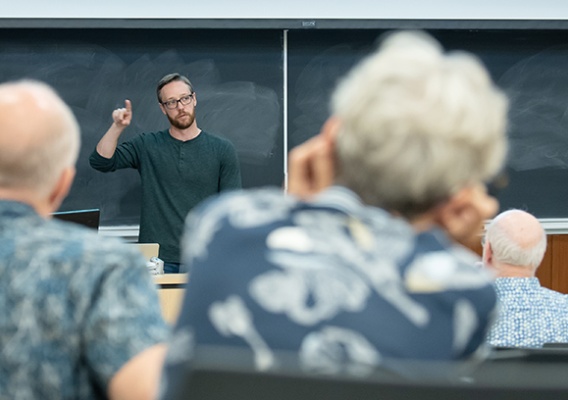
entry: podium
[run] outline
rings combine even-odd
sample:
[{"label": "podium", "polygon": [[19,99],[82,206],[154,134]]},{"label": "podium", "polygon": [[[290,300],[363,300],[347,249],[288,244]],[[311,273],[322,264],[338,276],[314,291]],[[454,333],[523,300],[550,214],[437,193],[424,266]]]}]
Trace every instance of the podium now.
[{"label": "podium", "polygon": [[188,273],[183,274],[171,274],[157,275],[153,277],[158,289],[159,298],[163,316],[165,321],[173,325],[178,317],[182,304],[186,286],[188,279]]}]

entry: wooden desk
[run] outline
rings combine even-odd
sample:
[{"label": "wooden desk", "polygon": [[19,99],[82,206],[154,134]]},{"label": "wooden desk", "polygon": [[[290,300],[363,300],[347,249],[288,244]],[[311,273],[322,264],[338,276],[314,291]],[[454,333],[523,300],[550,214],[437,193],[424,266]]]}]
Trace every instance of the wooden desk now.
[{"label": "wooden desk", "polygon": [[188,279],[188,274],[165,274],[163,275],[154,276],[154,281],[158,286],[158,293],[163,317],[167,323],[174,324],[179,314],[183,300],[185,289]]}]

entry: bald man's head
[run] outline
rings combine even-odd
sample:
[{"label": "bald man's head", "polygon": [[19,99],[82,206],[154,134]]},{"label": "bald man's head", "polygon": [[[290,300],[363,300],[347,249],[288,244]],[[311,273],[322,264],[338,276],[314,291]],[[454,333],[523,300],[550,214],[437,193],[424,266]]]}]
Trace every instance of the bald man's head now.
[{"label": "bald man's head", "polygon": [[0,191],[32,191],[40,196],[49,195],[64,169],[74,166],[78,155],[80,136],[77,122],[70,109],[49,86],[40,82],[27,80],[0,84]]},{"label": "bald man's head", "polygon": [[547,244],[545,231],[539,221],[533,215],[521,210],[509,210],[498,215],[489,225],[485,236],[486,240],[487,251],[491,252],[493,265],[499,270],[499,265],[504,265],[517,267],[526,269],[532,275],[534,275],[544,256]]}]

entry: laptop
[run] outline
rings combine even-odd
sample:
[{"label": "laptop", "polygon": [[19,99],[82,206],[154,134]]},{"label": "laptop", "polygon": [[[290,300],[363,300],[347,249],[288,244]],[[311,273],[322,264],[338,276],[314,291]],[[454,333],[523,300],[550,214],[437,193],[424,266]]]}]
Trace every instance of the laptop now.
[{"label": "laptop", "polygon": [[89,209],[85,210],[65,211],[60,212],[56,212],[51,215],[57,219],[74,223],[88,227],[93,229],[98,230],[100,222],[100,209]]}]

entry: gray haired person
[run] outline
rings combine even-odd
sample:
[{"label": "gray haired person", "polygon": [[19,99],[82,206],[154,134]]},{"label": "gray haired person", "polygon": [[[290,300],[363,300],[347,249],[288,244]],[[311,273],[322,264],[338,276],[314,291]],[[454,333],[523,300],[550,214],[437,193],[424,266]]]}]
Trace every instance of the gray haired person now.
[{"label": "gray haired person", "polygon": [[539,348],[545,343],[568,342],[568,299],[566,295],[541,286],[536,274],[545,254],[547,246],[547,236],[539,220],[529,213],[521,210],[513,209],[500,214],[488,224],[483,247],[483,264],[496,274],[495,285],[498,298],[498,318],[488,334],[488,342],[495,347],[516,347]]}]

